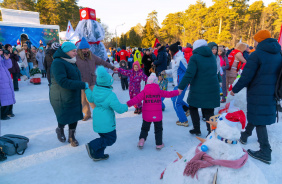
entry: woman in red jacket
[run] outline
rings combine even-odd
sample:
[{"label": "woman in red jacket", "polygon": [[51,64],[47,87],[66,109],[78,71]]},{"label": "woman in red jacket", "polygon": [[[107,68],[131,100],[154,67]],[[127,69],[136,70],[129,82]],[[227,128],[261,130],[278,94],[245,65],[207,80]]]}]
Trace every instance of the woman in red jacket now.
[{"label": "woman in red jacket", "polygon": [[192,45],[189,43],[187,43],[186,48],[184,50],[184,57],[186,60],[188,65],[191,56],[193,55],[192,50]]}]

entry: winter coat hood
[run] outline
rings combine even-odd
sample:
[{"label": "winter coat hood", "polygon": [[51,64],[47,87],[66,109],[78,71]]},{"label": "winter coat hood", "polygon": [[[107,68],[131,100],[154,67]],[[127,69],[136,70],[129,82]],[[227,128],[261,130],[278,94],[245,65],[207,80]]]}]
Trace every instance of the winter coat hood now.
[{"label": "winter coat hood", "polygon": [[104,102],[106,98],[108,98],[111,93],[112,93],[112,89],[113,89],[112,87],[108,87],[100,86],[96,85],[94,88],[95,88],[95,102],[98,103],[102,103]]},{"label": "winter coat hood", "polygon": [[208,46],[202,46],[204,47],[200,47],[194,50],[193,49],[193,54],[198,54],[205,57],[209,57],[213,55],[212,51],[211,50]]},{"label": "winter coat hood", "polygon": [[187,48],[184,49],[184,53],[192,53],[192,48],[187,47]]},{"label": "winter coat hood", "polygon": [[214,42],[210,42],[209,44],[208,42],[208,46],[212,51],[213,47],[217,47],[217,51],[216,55],[218,55],[218,45]]},{"label": "winter coat hood", "polygon": [[163,46],[157,51],[160,52],[166,51],[166,47],[164,46]]},{"label": "winter coat hood", "polygon": [[[120,67],[127,67],[127,62],[123,60],[121,60],[119,64]],[[126,65],[122,66],[123,62],[125,64]]]},{"label": "winter coat hood", "polygon": [[281,52],[281,47],[277,41],[278,40],[271,38],[269,38],[264,40],[258,44],[257,49],[262,50],[269,53],[273,54],[277,54],[277,53]]},{"label": "winter coat hood", "polygon": [[96,70],[96,76],[97,74],[96,83],[98,86],[110,87],[113,83],[114,81],[112,77],[106,70],[103,66],[99,66]]}]

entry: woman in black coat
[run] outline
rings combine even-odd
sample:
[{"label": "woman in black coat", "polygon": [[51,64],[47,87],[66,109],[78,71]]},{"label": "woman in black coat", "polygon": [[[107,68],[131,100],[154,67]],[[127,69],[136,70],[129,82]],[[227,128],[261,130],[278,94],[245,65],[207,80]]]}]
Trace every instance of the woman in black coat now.
[{"label": "woman in black coat", "polygon": [[6,44],[5,46],[5,50],[8,50],[10,53],[10,58],[12,62],[12,68],[9,69],[10,73],[12,74],[13,78],[14,91],[19,91],[18,82],[19,75],[20,71],[19,64],[18,66],[19,57],[18,57],[16,48],[13,49],[11,45],[10,44]]},{"label": "woman in black coat", "polygon": [[270,32],[266,30],[261,30],[253,37],[256,41],[255,46],[257,45],[256,50],[250,55],[239,80],[232,90],[231,95],[238,92],[245,87],[247,87],[247,115],[248,123],[246,127],[246,131],[241,134],[240,142],[243,144],[247,144],[247,138],[252,135],[253,128],[256,128],[260,150],[256,151],[248,150],[249,155],[263,162],[270,164],[271,160],[271,151],[266,126],[275,123],[276,117],[276,110],[275,89],[278,76],[281,70],[282,63],[281,48],[276,39],[271,38]]}]

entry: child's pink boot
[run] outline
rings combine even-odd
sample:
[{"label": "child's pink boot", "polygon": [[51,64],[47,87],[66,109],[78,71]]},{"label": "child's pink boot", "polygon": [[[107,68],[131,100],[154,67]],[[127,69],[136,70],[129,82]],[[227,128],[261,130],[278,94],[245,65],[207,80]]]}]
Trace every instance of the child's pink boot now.
[{"label": "child's pink boot", "polygon": [[139,141],[137,146],[141,149],[143,148],[145,140],[144,138],[141,138]]},{"label": "child's pink boot", "polygon": [[161,150],[164,146],[164,144],[160,145],[157,145],[156,148],[157,150]]}]

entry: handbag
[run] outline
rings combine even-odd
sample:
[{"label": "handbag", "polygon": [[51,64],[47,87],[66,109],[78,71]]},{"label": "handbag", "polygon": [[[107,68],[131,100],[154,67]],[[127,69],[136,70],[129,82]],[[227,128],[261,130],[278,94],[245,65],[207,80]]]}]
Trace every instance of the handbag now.
[{"label": "handbag", "polygon": [[23,155],[25,151],[27,148],[27,144],[29,141],[29,139],[27,137],[19,135],[7,134],[5,135],[0,137],[0,148],[1,146],[5,154],[9,156],[14,155],[14,154]]}]

